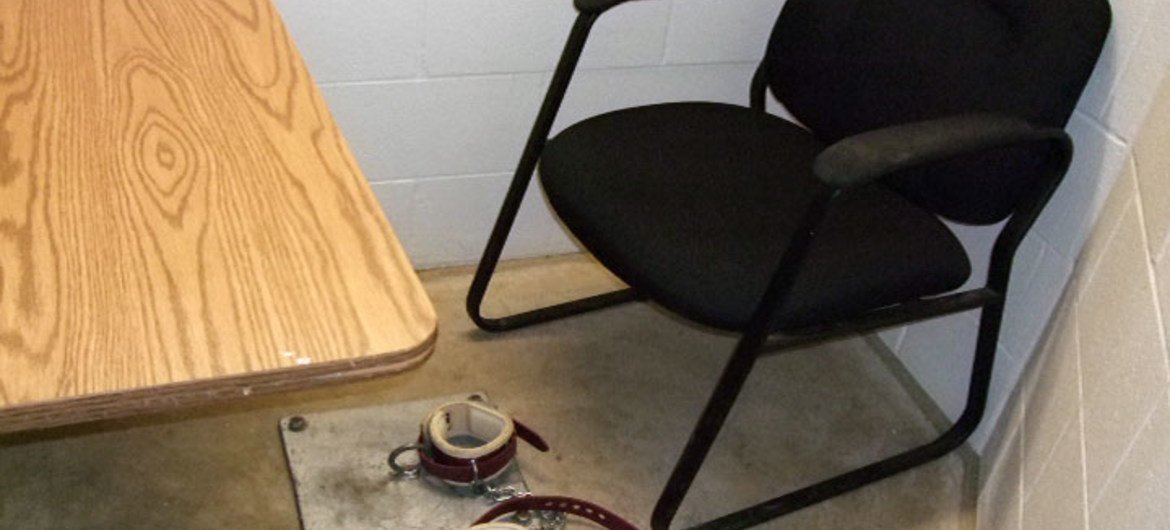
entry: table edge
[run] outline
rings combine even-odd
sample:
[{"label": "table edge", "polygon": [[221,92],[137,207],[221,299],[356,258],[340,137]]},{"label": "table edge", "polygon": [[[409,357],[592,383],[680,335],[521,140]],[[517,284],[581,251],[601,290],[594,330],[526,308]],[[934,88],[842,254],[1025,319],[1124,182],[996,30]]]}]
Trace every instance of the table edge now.
[{"label": "table edge", "polygon": [[81,397],[28,403],[0,409],[0,435],[117,419],[146,414],[167,412],[252,397],[372,379],[404,372],[422,365],[434,351],[438,332],[436,324],[426,339],[413,347],[398,351],[303,366],[296,366],[253,372],[227,377],[218,377],[88,395]]}]

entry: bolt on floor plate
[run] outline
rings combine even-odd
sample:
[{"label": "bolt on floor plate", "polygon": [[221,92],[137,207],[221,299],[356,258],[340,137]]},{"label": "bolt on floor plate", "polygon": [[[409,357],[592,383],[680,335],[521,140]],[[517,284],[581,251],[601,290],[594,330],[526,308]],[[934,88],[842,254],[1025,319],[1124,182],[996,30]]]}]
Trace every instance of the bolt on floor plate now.
[{"label": "bolt on floor plate", "polygon": [[[380,529],[407,530],[455,530],[465,528],[491,507],[486,499],[460,496],[432,478],[405,479],[393,477],[387,463],[388,454],[399,445],[415,442],[419,434],[420,422],[433,409],[443,404],[476,396],[486,400],[484,393],[470,393],[426,400],[291,416],[280,420],[280,430],[290,471],[294,483],[302,526],[306,530],[367,530]],[[518,465],[513,465],[498,484],[528,489]]]}]

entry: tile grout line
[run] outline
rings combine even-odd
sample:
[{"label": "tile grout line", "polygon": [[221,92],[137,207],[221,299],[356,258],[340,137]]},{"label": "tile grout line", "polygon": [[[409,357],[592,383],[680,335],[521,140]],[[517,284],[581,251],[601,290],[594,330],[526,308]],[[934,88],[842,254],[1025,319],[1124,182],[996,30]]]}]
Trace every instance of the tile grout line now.
[{"label": "tile grout line", "polygon": [[667,8],[666,25],[662,39],[661,54],[659,58],[658,66],[666,66],[667,64],[668,47],[670,40],[671,33],[673,25],[674,9],[675,0],[666,0]]},{"label": "tile grout line", "polygon": [[1161,303],[1158,275],[1154,269],[1154,253],[1149,237],[1149,229],[1144,209],[1141,192],[1141,180],[1138,176],[1139,169],[1136,156],[1131,152],[1130,160],[1135,191],[1136,209],[1139,225],[1139,229],[1143,250],[1146,256],[1144,263],[1151,288],[1151,295],[1153,299],[1159,339],[1162,347],[1163,381],[1164,385],[1170,385],[1170,347],[1166,333],[1166,323],[1164,309]]},{"label": "tile grout line", "polygon": [[[1139,201],[1136,195],[1127,199],[1127,203],[1118,214],[1117,219],[1113,226],[1108,228],[1108,232],[1100,243],[1100,249],[1107,249],[1114,241],[1124,224],[1124,218],[1134,206],[1134,202]],[[1092,263],[1084,261],[1084,248],[1082,248],[1082,252],[1080,263],[1083,267],[1081,268],[1087,289],[1087,284],[1092,282],[1108,257],[1103,254]],[[1096,219],[1094,223],[1094,229],[1101,221],[1101,219]],[[1077,302],[1079,305],[1081,298],[1079,291],[1077,294]],[[1086,239],[1086,246],[1088,242]]]},{"label": "tile grout line", "polygon": [[[323,89],[424,83],[431,81],[455,81],[473,79],[509,79],[525,76],[535,77],[539,76],[548,77],[552,70],[542,69],[496,72],[477,72],[461,74],[444,74],[416,77],[375,78],[358,80],[319,81],[318,86]],[[674,63],[593,67],[580,67],[576,69],[575,74],[590,72],[613,72],[659,70],[674,70],[752,66],[758,63],[751,61],[726,61],[724,62]]]},{"label": "tile grout line", "polygon": [[1038,231],[1029,234],[1037,238],[1045,247],[1049,249],[1060,258],[1067,261],[1075,262],[1075,259],[1067,256],[1050,241],[1048,237]]},{"label": "tile grout line", "polygon": [[[1078,300],[1080,296],[1075,296],[1071,302],[1071,324],[1073,328],[1073,342],[1077,391],[1077,409],[1076,420],[1079,431],[1079,446],[1081,469],[1081,477],[1082,519],[1087,530],[1089,523],[1088,497],[1087,490],[1087,460],[1084,412],[1084,400],[1080,330],[1080,310]],[[1079,289],[1081,283],[1075,275],[1072,280],[1074,292]]]},{"label": "tile grout line", "polygon": [[1017,519],[1017,528],[1023,530],[1024,494],[1024,425],[1024,420],[1027,412],[1024,406],[1023,400],[1021,400],[1021,422],[1014,447],[1017,452],[1017,458],[1019,463],[1016,475],[1016,484],[1018,504],[1018,508],[1015,515]]},{"label": "tile grout line", "polygon": [[[1053,443],[1048,455],[1044,458],[1040,468],[1037,469],[1035,477],[1032,480],[1033,484],[1023,484],[1022,489],[1028,489],[1030,485],[1032,491],[1025,491],[1021,502],[1027,502],[1036,492],[1034,487],[1053,462],[1056,450],[1069,434],[1072,430],[1073,418],[1070,418],[1066,424],[1062,428],[1057,438]],[[1022,443],[1026,442],[1026,430],[1022,430],[1023,434],[1021,437]],[[1025,457],[1021,453],[1021,462]],[[1027,408],[1025,407],[1025,417],[1027,413]],[[1027,481],[1022,478],[1023,483]]]},{"label": "tile grout line", "polygon": [[1109,127],[1104,124],[1096,117],[1079,107],[1074,110],[1074,115],[1079,115],[1092,126],[1099,130],[1100,134],[1108,140],[1118,144],[1127,149],[1129,148],[1130,143],[1113,132]]},{"label": "tile grout line", "polygon": [[[1073,424],[1076,416],[1069,418],[1061,428],[1060,433],[1047,452],[1041,459],[1040,467],[1037,469],[1035,477],[1032,478],[1032,484],[1025,484],[1025,487],[1034,486],[1039,479],[1048,468],[1054,459],[1056,450],[1060,443],[1072,429]],[[1026,497],[1031,497],[1034,492],[1028,492]],[[1027,409],[1025,407],[1025,415]]]},{"label": "tile grout line", "polygon": [[[1076,308],[1075,301],[1078,282],[1074,274],[1065,286],[1065,292],[1057,302],[1057,307],[1053,309],[1054,318],[1050,321],[1049,328],[1040,339],[1040,343],[1046,343],[1039,346],[1041,350],[1034,354],[1029,360],[1032,370],[1036,370],[1035,381],[1030,387],[1024,380],[1020,399],[1024,404],[1022,411],[1021,431],[1025,443],[1027,439],[1027,425],[1028,405],[1032,402],[1036,392],[1044,361],[1043,355],[1057,355],[1061,352],[1050,351],[1046,354],[1042,351],[1047,349],[1046,344],[1055,341],[1053,335],[1060,332],[1056,327],[1062,322],[1057,317],[1060,311],[1059,304],[1070,304],[1067,322],[1072,322],[1073,330],[1075,372],[1077,376],[1077,415],[1069,418],[1061,428],[1057,439],[1042,458],[1041,464],[1032,480],[1033,487],[1053,461],[1057,448],[1071,430],[1074,420],[1078,420],[1078,428],[1081,432],[1081,441],[1083,445],[1083,430],[1079,422],[1079,416],[1081,412],[1079,374],[1079,339],[1076,327]],[[1035,492],[1029,492],[1021,501],[1026,502]],[[1022,468],[1026,466],[1025,455],[1021,453]],[[1029,485],[1025,480],[1023,485],[1026,489]]]},{"label": "tile grout line", "polygon": [[903,325],[899,330],[897,338],[895,342],[895,346],[894,351],[900,353],[905,339],[908,333],[909,325]]},{"label": "tile grout line", "polygon": [[[1153,421],[1154,417],[1163,404],[1161,402],[1155,401],[1153,405],[1134,435],[1128,442],[1121,455],[1116,465],[1109,473],[1088,510],[1088,514],[1092,512],[1105,496],[1105,494],[1113,484],[1113,482],[1120,470],[1122,466],[1128,459],[1139,438],[1144,434]],[[1087,495],[1087,481],[1086,483],[1086,497]]]},{"label": "tile grout line", "polygon": [[[1146,0],[1144,12],[1145,20],[1140,26],[1133,42],[1134,48],[1124,57],[1115,77],[1103,102],[1100,112],[1103,121],[1116,104],[1118,88],[1129,72],[1138,52],[1143,40],[1149,29],[1149,17],[1157,2]],[[1122,139],[1119,135],[1115,136],[1128,146],[1131,139]]]},{"label": "tile grout line", "polygon": [[[1129,440],[1118,461],[1117,465],[1110,469],[1095,499],[1088,499],[1087,489],[1088,485],[1087,468],[1087,443],[1084,434],[1084,420],[1083,411],[1085,407],[1083,389],[1083,371],[1078,370],[1081,374],[1081,407],[1082,411],[1081,419],[1084,473],[1084,477],[1087,513],[1091,513],[1093,508],[1100,500],[1124,461],[1128,456],[1138,437],[1145,427],[1145,421],[1133,437]],[[1109,235],[1102,243],[1102,248],[1109,248],[1120,231],[1125,217],[1131,208],[1138,208],[1137,212],[1140,217],[1140,199],[1135,188],[1133,197],[1129,197],[1128,201],[1137,204],[1127,204],[1120,214],[1116,226],[1111,229]],[[1085,270],[1085,284],[1091,283],[1105,261],[1105,256],[1101,256],[1093,270]],[[1080,343],[1079,315],[1077,321],[1078,365],[1080,365]],[[1158,407],[1152,407],[1147,415],[1146,419],[1147,423]],[[1142,238],[1144,243],[1144,226],[1139,225],[1139,230],[1142,234]],[[1078,292],[1077,301],[1078,307],[1081,300],[1080,292]],[[1142,248],[1143,252],[1148,256],[1148,248]],[[1132,173],[1132,178],[1136,179],[1136,173]],[[1129,162],[1133,163],[1131,156]],[[1115,186],[1122,184],[1118,182]],[[1147,262],[1147,272],[1149,267]],[[1163,333],[1160,328],[1159,333]]]},{"label": "tile grout line", "polygon": [[423,29],[419,38],[421,42],[419,52],[417,75],[411,80],[421,81],[430,77],[430,65],[427,59],[430,42],[429,36],[431,32],[427,29],[431,18],[431,2],[422,2],[422,19],[421,23]]}]

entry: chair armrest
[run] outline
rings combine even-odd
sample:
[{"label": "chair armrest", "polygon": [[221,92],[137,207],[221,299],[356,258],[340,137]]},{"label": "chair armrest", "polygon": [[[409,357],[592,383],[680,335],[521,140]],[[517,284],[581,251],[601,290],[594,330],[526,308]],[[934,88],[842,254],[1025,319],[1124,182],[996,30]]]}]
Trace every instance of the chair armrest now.
[{"label": "chair armrest", "polygon": [[632,0],[574,0],[574,5],[577,10],[582,13],[598,15],[613,7]]},{"label": "chair armrest", "polygon": [[910,123],[869,131],[845,138],[831,145],[818,156],[814,163],[814,173],[821,181],[838,188],[845,188],[870,182],[903,169],[938,161],[955,156],[974,153],[1007,146],[1042,141],[1057,141],[1071,148],[1067,134],[1059,128],[1038,128],[1021,119],[998,114],[969,114]]}]

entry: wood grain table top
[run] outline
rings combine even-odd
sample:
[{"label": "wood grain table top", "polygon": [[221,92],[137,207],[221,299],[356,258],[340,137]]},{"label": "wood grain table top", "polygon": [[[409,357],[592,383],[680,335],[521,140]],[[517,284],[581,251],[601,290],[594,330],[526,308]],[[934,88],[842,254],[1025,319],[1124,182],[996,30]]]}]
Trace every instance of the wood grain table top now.
[{"label": "wood grain table top", "polygon": [[392,373],[420,364],[432,350],[436,331],[435,312],[270,0],[0,0],[0,432],[46,427]]}]

